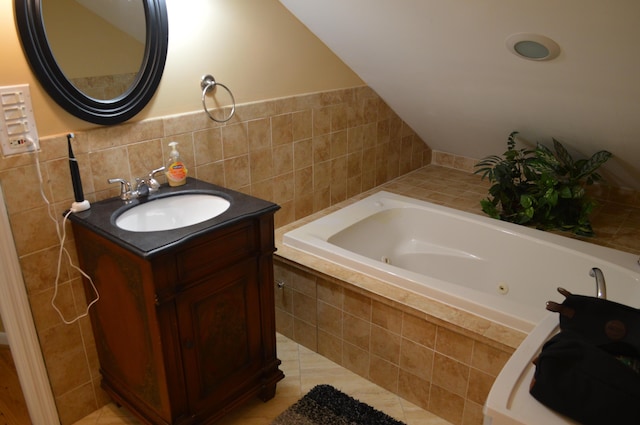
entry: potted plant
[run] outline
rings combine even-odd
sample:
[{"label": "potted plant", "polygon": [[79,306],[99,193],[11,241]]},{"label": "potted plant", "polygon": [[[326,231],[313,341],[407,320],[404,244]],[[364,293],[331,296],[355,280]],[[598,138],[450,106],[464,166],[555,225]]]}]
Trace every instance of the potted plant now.
[{"label": "potted plant", "polygon": [[476,174],[481,174],[483,179],[488,178],[492,185],[489,189],[489,196],[481,201],[482,210],[491,217],[519,224],[531,225],[543,230],[558,229],[584,236],[592,236],[594,232],[588,219],[596,204],[586,194],[585,187],[603,178],[595,171],[612,156],[610,152],[601,150],[587,159],[574,160],[561,143],[553,138],[554,152],[539,142],[535,149],[515,149],[517,132],[513,132],[508,136],[507,149],[502,156],[492,155],[485,158],[476,164]]}]

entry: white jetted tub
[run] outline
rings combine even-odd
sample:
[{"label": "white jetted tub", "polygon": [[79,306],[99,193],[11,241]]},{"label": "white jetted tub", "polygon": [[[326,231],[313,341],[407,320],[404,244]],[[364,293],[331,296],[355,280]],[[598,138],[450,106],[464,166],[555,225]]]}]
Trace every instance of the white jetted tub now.
[{"label": "white jetted tub", "polygon": [[557,235],[441,206],[388,192],[382,191],[287,233],[283,237],[284,244],[369,275],[518,330],[529,332],[549,313],[545,309],[546,300],[558,299],[556,288],[560,286],[575,294],[596,295],[596,280],[589,275],[592,268],[599,268],[606,279],[608,298],[622,302],[634,300],[640,305],[640,268],[634,255]]},{"label": "white jetted tub", "polygon": [[562,301],[562,296],[557,293],[557,287],[563,287],[575,294],[596,295],[596,279],[589,274],[594,267],[600,269],[606,281],[607,298],[636,307],[640,307],[640,267],[637,256],[573,239],[440,206],[419,200],[382,191],[284,234],[282,242],[286,245],[383,281],[528,334],[495,381],[484,408],[486,425],[537,424],[572,424],[540,404],[527,393],[533,370],[531,362],[547,338],[557,332],[558,316],[545,310],[546,300]]}]

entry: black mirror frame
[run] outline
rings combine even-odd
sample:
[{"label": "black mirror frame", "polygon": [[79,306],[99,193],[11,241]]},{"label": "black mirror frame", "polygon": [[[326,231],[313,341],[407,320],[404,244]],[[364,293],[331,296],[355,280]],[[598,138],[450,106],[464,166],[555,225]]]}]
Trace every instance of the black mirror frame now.
[{"label": "black mirror frame", "polygon": [[46,91],[60,106],[73,115],[86,121],[102,125],[111,125],[125,122],[141,111],[152,98],[160,82],[164,69],[168,46],[168,20],[165,0],[144,0],[146,23],[146,42],[144,56],[140,70],[131,88],[121,96],[108,100],[102,100],[89,97],[76,88],[67,78],[58,65],[51,51],[46,35],[41,10],[41,0],[14,0],[15,18],[23,49],[31,68]]}]

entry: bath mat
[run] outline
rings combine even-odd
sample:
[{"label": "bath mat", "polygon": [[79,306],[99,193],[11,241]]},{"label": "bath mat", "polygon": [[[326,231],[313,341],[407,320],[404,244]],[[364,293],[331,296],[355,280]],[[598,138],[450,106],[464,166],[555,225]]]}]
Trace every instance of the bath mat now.
[{"label": "bath mat", "polygon": [[329,385],[318,385],[297,402],[291,406],[276,418],[271,425],[397,425],[405,425],[404,423],[394,419],[382,412],[345,394]]}]

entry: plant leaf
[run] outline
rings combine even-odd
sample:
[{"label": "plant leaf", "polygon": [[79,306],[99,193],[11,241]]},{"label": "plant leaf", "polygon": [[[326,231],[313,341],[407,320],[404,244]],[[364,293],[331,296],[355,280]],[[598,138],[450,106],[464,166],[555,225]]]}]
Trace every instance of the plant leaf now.
[{"label": "plant leaf", "polygon": [[554,138],[552,138],[554,144],[554,148],[556,152],[556,156],[559,161],[563,165],[568,168],[572,167],[574,163],[573,159],[569,153],[565,148],[559,141]]},{"label": "plant leaf", "polygon": [[[612,155],[610,152],[603,150],[592,155],[591,158],[584,163],[578,172],[575,178],[578,179],[582,178],[590,174],[594,173],[596,169],[606,162]],[[596,174],[598,179],[601,177]]]}]

